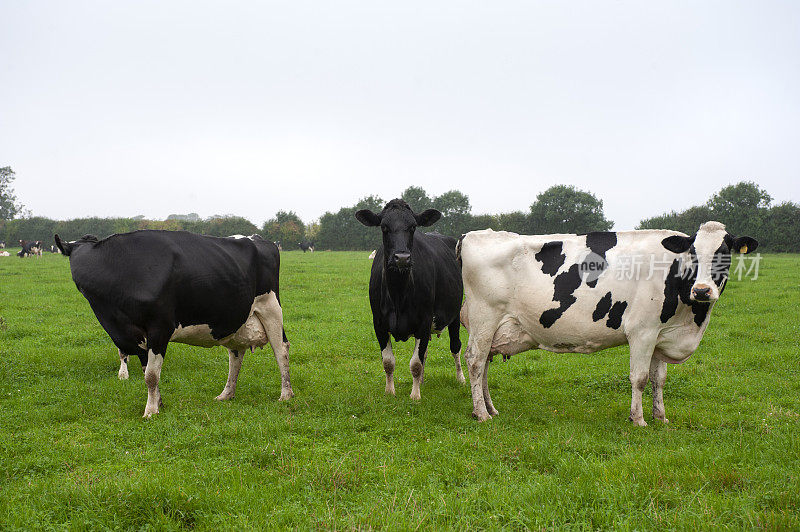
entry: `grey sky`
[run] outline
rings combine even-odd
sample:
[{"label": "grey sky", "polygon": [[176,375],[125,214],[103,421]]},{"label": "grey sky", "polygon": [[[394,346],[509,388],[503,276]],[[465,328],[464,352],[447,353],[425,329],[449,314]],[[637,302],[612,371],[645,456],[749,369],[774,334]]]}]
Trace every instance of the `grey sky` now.
[{"label": "grey sky", "polygon": [[260,224],[280,209],[296,211],[306,222],[372,193],[389,200],[410,185],[422,186],[433,195],[455,188],[470,196],[474,214],[528,209],[538,193],[556,183],[572,184],[597,194],[617,229],[632,228],[642,218],[704,202],[716,189],[742,179],[755,180],[779,201],[800,199],[800,2],[414,2],[292,2],[69,2],[5,1],[0,4],[0,166],[11,165],[19,176],[14,186],[20,200],[37,215],[64,218],[90,215],[166,217],[169,213],[238,214]]}]

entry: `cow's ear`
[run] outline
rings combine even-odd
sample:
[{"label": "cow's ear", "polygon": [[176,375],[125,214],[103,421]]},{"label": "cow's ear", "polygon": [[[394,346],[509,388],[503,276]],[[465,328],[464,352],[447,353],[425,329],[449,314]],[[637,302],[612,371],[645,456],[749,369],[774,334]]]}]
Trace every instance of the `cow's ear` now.
[{"label": "cow's ear", "polygon": [[355,215],[356,219],[365,226],[372,227],[380,225],[381,221],[381,217],[368,209],[363,209],[356,212]]},{"label": "cow's ear", "polygon": [[441,212],[435,209],[427,209],[421,213],[415,214],[415,218],[419,226],[429,226],[433,224],[439,220],[442,216]]},{"label": "cow's ear", "polygon": [[691,237],[677,235],[673,235],[662,240],[663,247],[672,252],[678,254],[688,251],[695,239],[696,234]]},{"label": "cow's ear", "polygon": [[740,253],[745,254],[752,252],[758,247],[758,241],[748,236],[742,236],[740,237],[735,237],[733,240],[733,246],[731,247],[731,251],[736,251]]}]

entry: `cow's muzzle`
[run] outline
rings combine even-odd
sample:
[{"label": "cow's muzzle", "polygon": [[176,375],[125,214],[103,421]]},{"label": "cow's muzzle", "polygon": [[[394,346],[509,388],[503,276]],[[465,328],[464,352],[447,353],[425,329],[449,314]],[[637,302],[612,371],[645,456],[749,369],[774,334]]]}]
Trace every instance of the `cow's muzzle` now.
[{"label": "cow's muzzle", "polygon": [[691,293],[690,300],[698,302],[708,302],[715,301],[717,298],[716,294],[713,292],[712,288],[706,285],[697,285],[692,288]]},{"label": "cow's muzzle", "polygon": [[411,253],[396,253],[392,255],[391,265],[395,267],[401,271],[405,271],[411,268],[412,264],[411,257]]}]

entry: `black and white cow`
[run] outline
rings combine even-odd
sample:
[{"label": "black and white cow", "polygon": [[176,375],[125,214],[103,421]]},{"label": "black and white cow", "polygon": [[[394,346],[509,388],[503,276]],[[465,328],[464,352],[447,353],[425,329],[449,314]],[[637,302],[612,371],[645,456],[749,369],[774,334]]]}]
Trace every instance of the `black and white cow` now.
[{"label": "black and white cow", "polygon": [[[630,381],[633,389],[629,420],[643,427],[642,393],[649,377],[653,387],[653,418],[667,423],[662,395],[668,363],[683,363],[697,348],[709,322],[711,309],[726,285],[732,252],[750,253],[759,245],[750,237],[732,237],[720,222],[707,222],[691,237],[675,231],[655,230],[526,236],[489,230],[467,233],[459,246],[465,289],[461,318],[470,335],[465,355],[470,376],[474,416],[483,422],[497,414],[490,397],[488,386],[488,362],[496,352],[506,356],[537,348],[550,351],[588,353],[627,343],[630,347]],[[641,271],[630,270],[637,260]]]},{"label": "black and white cow", "polygon": [[4,249],[6,246],[6,245],[5,241],[0,241],[0,249]]},{"label": "black and white cow", "polygon": [[283,327],[283,317],[279,296],[279,255],[274,245],[256,235],[249,238],[224,238],[169,231],[136,231],[131,233],[113,235],[101,240],[89,234],[74,242],[64,242],[56,235],[56,243],[63,254],[69,257],[73,280],[90,305],[100,323],[119,349],[121,361],[127,362],[127,355],[137,355],[141,361],[149,391],[144,417],[158,413],[161,402],[159,379],[168,342],[176,342],[205,347],[221,345],[227,348],[229,355],[229,377],[218,400],[234,398],[237,379],[245,351],[271,343],[280,371],[282,384],[280,400],[289,400],[293,395],[289,375],[288,344]]},{"label": "black and white cow", "polygon": [[314,252],[314,244],[308,241],[304,241],[299,243],[298,244],[300,248],[304,253],[307,251]]},{"label": "black and white cow", "polygon": [[456,239],[435,233],[416,232],[417,226],[430,226],[442,216],[438,210],[430,209],[416,215],[405,201],[396,199],[389,202],[379,215],[367,209],[357,211],[356,218],[366,226],[379,226],[383,233],[383,245],[378,248],[371,270],[369,293],[374,328],[381,351],[386,378],[386,394],[395,395],[393,375],[396,364],[389,335],[397,341],[405,341],[414,336],[416,345],[409,365],[413,380],[410,398],[420,400],[420,385],[423,379],[427,348],[432,332],[438,334],[448,327],[450,342],[450,350],[454,358],[458,381],[465,382],[460,362],[459,313],[463,292],[461,273],[455,255]]},{"label": "black and white cow", "polygon": [[43,243],[40,241],[35,241],[19,240],[19,242],[21,249],[17,254],[17,256],[22,257],[37,256],[41,256],[42,254]]}]

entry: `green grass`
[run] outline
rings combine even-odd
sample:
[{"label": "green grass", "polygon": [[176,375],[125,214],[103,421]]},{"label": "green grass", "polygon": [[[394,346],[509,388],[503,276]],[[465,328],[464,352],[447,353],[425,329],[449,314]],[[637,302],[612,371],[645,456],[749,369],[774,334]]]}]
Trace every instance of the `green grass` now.
[{"label": "green grass", "polygon": [[67,258],[51,255],[23,260],[13,256],[0,260],[0,528],[147,528],[169,529],[334,528],[416,529],[445,528],[709,529],[800,529],[800,312],[800,255],[766,255],[757,281],[732,282],[716,307],[701,347],[684,365],[670,366],[664,395],[670,424],[636,428],[626,421],[630,402],[627,347],[588,355],[529,352],[492,364],[490,381],[499,416],[483,425],[473,420],[469,387],[457,384],[445,337],[432,341],[420,403],[409,400],[411,377],[407,369],[412,343],[397,344],[396,397],[385,397],[383,368],[371,324],[366,288],[370,264],[366,253],[282,253],[281,285],[295,399],[279,404],[280,378],[270,349],[246,354],[234,401],[220,403],[213,399],[223,388],[227,373],[226,351],[171,344],[160,382],[165,407],[149,421],[141,418],[147,396],[138,360],[131,358],[129,381],[118,381],[116,349],[71,281]]}]

